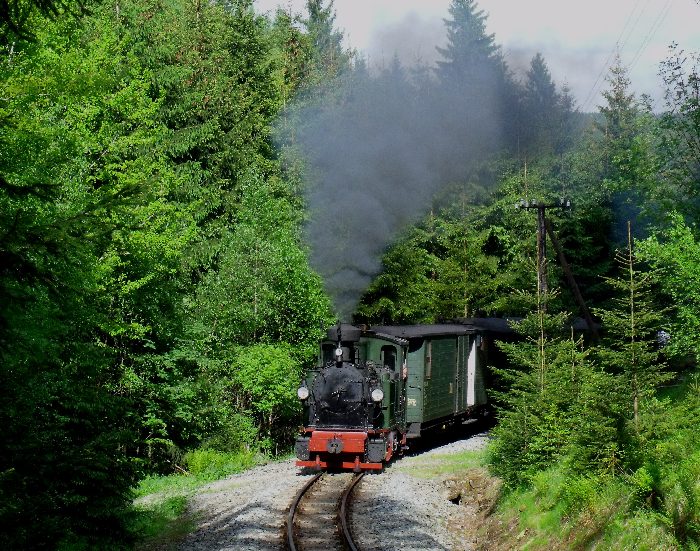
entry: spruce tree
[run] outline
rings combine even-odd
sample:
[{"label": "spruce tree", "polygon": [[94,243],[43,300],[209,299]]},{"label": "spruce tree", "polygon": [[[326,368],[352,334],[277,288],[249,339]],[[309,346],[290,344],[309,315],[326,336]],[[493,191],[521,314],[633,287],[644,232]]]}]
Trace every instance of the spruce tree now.
[{"label": "spruce tree", "polygon": [[553,314],[546,313],[540,308],[515,325],[516,330],[523,338],[517,342],[503,342],[498,344],[508,357],[510,368],[493,370],[505,390],[495,393],[499,408],[499,425],[493,430],[494,443],[490,451],[490,459],[495,473],[504,478],[506,484],[512,487],[529,482],[536,473],[546,469],[569,453],[573,437],[578,429],[576,422],[583,384],[589,371],[588,352],[582,347],[582,337],[574,335],[565,313]]},{"label": "spruce tree", "polygon": [[453,0],[449,8],[450,19],[444,20],[447,31],[448,44],[445,48],[437,47],[438,52],[443,56],[444,60],[437,62],[437,73],[440,79],[445,82],[457,82],[469,87],[479,81],[488,79],[495,76],[503,67],[503,62],[500,51],[493,34],[487,34],[486,29],[487,16],[483,10],[479,10],[474,0]]},{"label": "spruce tree", "polygon": [[453,147],[458,148],[462,144],[465,151],[490,153],[504,144],[515,143],[517,96],[514,85],[499,47],[493,35],[486,32],[487,16],[474,0],[453,0],[449,8],[450,19],[444,20],[447,31],[447,46],[437,48],[443,59],[438,61],[435,70],[439,85],[432,93],[442,104],[449,107],[442,115],[442,119],[436,122],[436,131],[442,128],[459,143]]},{"label": "spruce tree", "polygon": [[631,424],[631,436],[635,437],[639,435],[640,417],[660,385],[671,377],[660,358],[656,338],[657,331],[662,327],[663,312],[656,308],[652,301],[651,287],[653,282],[650,272],[642,270],[634,249],[631,226],[628,221],[628,246],[617,253],[616,258],[620,272],[619,276],[606,278],[607,282],[616,293],[609,308],[595,310],[605,331],[605,338],[601,346],[596,349],[597,359],[606,371],[619,377],[621,402],[619,406],[622,414]]},{"label": "spruce tree", "polygon": [[312,44],[312,70],[307,76],[307,83],[314,85],[332,80],[345,72],[350,66],[351,54],[342,47],[343,32],[335,28],[335,12],[333,4],[333,0],[329,0],[327,6],[325,0],[307,0],[306,4],[308,18],[303,21]]},{"label": "spruce tree", "polygon": [[548,68],[541,54],[537,53],[531,61],[530,67],[526,75],[522,105],[522,117],[523,125],[520,152],[527,159],[553,153],[557,134],[557,117],[560,106],[559,101],[559,95]]},{"label": "spruce tree", "polygon": [[603,121],[596,121],[594,125],[602,135],[602,142],[606,156],[605,170],[603,177],[614,181],[619,175],[615,167],[615,159],[621,157],[631,146],[636,133],[635,122],[639,114],[639,106],[634,93],[630,91],[630,81],[627,68],[623,65],[619,53],[606,79],[610,87],[601,94],[606,101],[604,105],[599,106],[599,112],[603,117]]}]

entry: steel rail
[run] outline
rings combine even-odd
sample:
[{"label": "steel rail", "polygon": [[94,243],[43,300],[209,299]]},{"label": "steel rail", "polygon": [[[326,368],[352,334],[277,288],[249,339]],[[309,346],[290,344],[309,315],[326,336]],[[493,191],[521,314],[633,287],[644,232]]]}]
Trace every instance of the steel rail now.
[{"label": "steel rail", "polygon": [[309,480],[297,493],[293,501],[287,516],[287,543],[290,551],[297,551],[294,535],[294,516],[295,518],[297,508],[303,496],[311,486],[319,480],[324,473],[318,473]]},{"label": "steel rail", "polygon": [[[338,518],[341,528],[339,536],[342,538],[344,547],[349,551],[358,551],[358,548],[354,542],[347,517],[349,510],[349,501],[352,493],[355,487],[363,477],[365,473],[361,473],[353,477],[352,481],[347,486],[343,492],[340,500],[338,512]],[[302,488],[297,492],[287,515],[287,524],[286,528],[287,548],[291,551],[297,551],[299,547],[296,542],[294,526],[294,522],[297,512],[298,507],[302,499],[314,484],[320,480],[324,473],[319,473],[306,482]]]},{"label": "steel rail", "polygon": [[348,501],[353,490],[357,484],[361,481],[365,474],[366,473],[361,473],[353,478],[352,482],[345,491],[342,497],[340,509],[340,520],[342,528],[342,532],[346,546],[349,551],[359,551],[353,540],[349,526],[347,517],[348,509]]}]

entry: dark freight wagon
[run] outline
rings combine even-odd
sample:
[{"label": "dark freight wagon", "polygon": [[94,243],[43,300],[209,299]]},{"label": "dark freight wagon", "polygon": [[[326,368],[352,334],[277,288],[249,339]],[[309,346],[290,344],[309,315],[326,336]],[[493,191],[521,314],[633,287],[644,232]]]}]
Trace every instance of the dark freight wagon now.
[{"label": "dark freight wagon", "polygon": [[481,415],[488,401],[485,380],[487,376],[485,331],[473,323],[456,323],[440,325],[389,326],[365,329],[344,324],[329,329],[327,339],[321,343],[318,368],[309,372],[297,392],[305,407],[305,426],[296,443],[297,465],[306,467],[351,469],[356,470],[379,469],[406,445],[407,439],[418,437],[426,429],[450,424]]}]

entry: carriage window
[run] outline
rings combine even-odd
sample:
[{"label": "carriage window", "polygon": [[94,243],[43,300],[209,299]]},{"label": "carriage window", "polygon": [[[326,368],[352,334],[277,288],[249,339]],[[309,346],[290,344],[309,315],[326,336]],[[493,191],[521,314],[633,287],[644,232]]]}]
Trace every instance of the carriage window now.
[{"label": "carriage window", "polygon": [[395,370],[396,366],[396,351],[395,347],[391,346],[383,346],[381,349],[382,360],[384,365],[388,366],[390,369]]},{"label": "carriage window", "polygon": [[425,369],[425,378],[430,380],[432,373],[432,341],[428,341],[426,345]]}]

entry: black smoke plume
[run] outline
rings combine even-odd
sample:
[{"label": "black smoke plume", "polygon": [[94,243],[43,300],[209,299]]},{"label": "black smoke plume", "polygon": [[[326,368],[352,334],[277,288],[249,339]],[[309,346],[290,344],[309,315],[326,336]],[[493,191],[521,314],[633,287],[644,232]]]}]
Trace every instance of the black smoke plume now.
[{"label": "black smoke plume", "polygon": [[322,91],[315,91],[286,115],[287,133],[305,160],[307,188],[306,196],[311,217],[305,229],[314,268],[321,274],[341,320],[348,320],[369,283],[380,271],[382,254],[401,230],[427,212],[435,194],[447,184],[468,181],[475,166],[505,146],[508,96],[506,70],[491,60],[482,72],[475,64],[467,75],[447,66],[433,67],[418,66],[406,71],[396,55],[384,68],[369,70],[364,62],[356,63],[354,68]]},{"label": "black smoke plume", "polygon": [[310,211],[310,219],[306,227],[306,236],[311,249],[313,266],[320,273],[333,300],[340,319],[349,320],[361,296],[371,281],[380,271],[382,254],[395,235],[430,208],[432,198],[445,184],[468,180],[475,163],[498,150],[502,145],[500,117],[495,102],[497,90],[485,91],[481,97],[468,97],[457,87],[443,85],[436,79],[413,82],[396,62],[379,74],[372,77],[365,72],[354,72],[338,83],[331,93],[296,113],[296,138],[306,159],[308,187],[306,197]]}]

